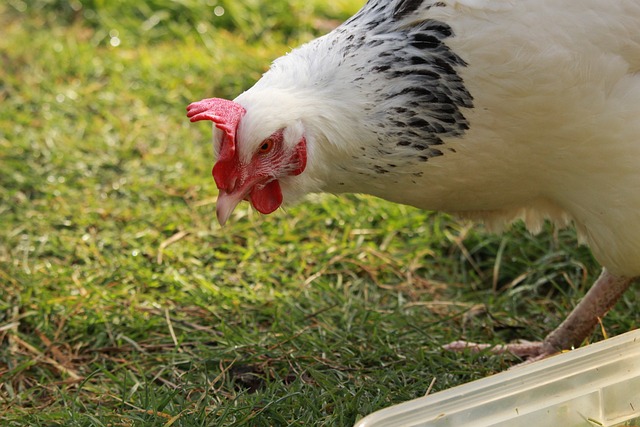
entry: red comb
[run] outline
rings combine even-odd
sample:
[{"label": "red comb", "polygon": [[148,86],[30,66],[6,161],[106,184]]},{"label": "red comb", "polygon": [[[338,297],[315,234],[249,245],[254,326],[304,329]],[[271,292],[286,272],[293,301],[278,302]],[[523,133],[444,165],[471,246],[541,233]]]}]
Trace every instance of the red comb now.
[{"label": "red comb", "polygon": [[236,131],[239,123],[246,110],[239,104],[228,100],[217,98],[210,98],[195,102],[190,104],[187,108],[187,117],[189,117],[191,122],[203,120],[211,120],[217,128],[225,132],[225,137],[222,138],[218,161],[227,161],[234,157],[236,148]]}]

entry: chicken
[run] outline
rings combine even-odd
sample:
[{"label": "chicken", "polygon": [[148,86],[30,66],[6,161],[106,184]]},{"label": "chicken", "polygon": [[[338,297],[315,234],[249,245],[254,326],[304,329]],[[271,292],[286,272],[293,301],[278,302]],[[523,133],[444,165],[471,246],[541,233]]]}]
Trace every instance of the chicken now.
[{"label": "chicken", "polygon": [[[541,342],[521,346],[509,344],[501,349],[538,359],[581,344],[640,273],[640,2],[636,0],[561,2],[553,0],[370,0],[357,14],[330,33],[308,43],[279,58],[254,86],[232,101],[210,98],[188,106],[190,121],[213,120],[216,161],[212,172],[219,191],[216,216],[223,225],[239,202],[246,199],[261,213],[267,214],[312,192],[363,193],[424,209],[444,211],[483,222],[496,232],[519,218],[535,234],[546,219],[561,227],[572,224],[603,268],[602,274],[567,319]],[[451,349],[468,347],[469,343],[452,343]]]}]

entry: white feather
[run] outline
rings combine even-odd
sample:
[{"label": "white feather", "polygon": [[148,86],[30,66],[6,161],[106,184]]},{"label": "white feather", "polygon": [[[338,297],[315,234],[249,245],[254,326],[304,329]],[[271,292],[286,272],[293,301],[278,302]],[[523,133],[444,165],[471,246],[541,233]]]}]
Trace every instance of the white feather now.
[{"label": "white feather", "polygon": [[[421,19],[438,19],[450,25],[456,35],[446,39],[447,45],[469,65],[458,70],[474,100],[474,107],[463,112],[471,127],[462,137],[444,138],[446,145],[456,152],[402,166],[402,171],[374,176],[357,174],[360,169],[377,165],[374,158],[368,165],[351,160],[378,137],[370,119],[363,110],[368,94],[351,86],[353,68],[337,66],[342,59],[337,50],[330,50],[331,37],[324,37],[279,59],[258,84],[235,100],[249,110],[239,130],[239,139],[256,144],[277,129],[297,123],[296,135],[304,130],[308,143],[308,168],[302,175],[281,179],[286,202],[310,192],[365,192],[393,201],[428,209],[447,211],[483,221],[498,229],[519,218],[533,231],[538,231],[546,218],[563,227],[573,221],[581,237],[590,245],[596,258],[615,275],[640,276],[640,46],[640,2],[636,0],[528,1],[488,0],[448,0],[445,7],[425,8]],[[414,14],[406,20],[417,21]]]}]

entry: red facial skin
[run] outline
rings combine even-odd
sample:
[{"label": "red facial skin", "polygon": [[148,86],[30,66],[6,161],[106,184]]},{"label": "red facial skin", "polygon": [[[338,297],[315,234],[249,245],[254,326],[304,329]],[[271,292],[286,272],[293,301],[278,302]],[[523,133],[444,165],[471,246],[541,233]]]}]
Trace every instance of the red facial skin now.
[{"label": "red facial skin", "polygon": [[279,130],[261,144],[258,150],[253,156],[249,163],[243,164],[236,155],[231,161],[218,161],[215,165],[212,172],[215,181],[220,191],[218,199],[218,219],[223,224],[240,200],[248,200],[256,210],[264,214],[269,214],[279,208],[283,200],[281,188],[278,179],[287,176],[298,175],[303,172],[306,166],[306,142],[303,137],[293,151],[286,152],[283,142],[283,130]]},{"label": "red facial skin", "polygon": [[304,137],[298,142],[293,150],[286,150],[284,143],[284,130],[280,129],[263,141],[248,163],[242,163],[239,158],[236,140],[236,129],[245,113],[244,108],[238,104],[227,100],[212,98],[190,104],[187,109],[192,122],[206,119],[214,122],[216,126],[224,132],[220,144],[218,159],[212,170],[213,177],[219,190],[217,205],[217,215],[219,223],[224,224],[240,201],[248,200],[256,210],[264,214],[272,213],[282,204],[283,198],[281,188],[278,179],[288,176],[298,175],[305,170],[307,158],[306,151],[306,141]]}]

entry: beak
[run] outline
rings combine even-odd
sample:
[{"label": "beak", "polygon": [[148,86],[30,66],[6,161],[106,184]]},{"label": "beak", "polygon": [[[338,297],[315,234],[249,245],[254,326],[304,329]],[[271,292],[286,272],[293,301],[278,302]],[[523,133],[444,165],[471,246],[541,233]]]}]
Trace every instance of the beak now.
[{"label": "beak", "polygon": [[220,190],[217,200],[216,205],[216,212],[218,221],[223,227],[236,207],[244,198],[242,192],[228,193]]}]

